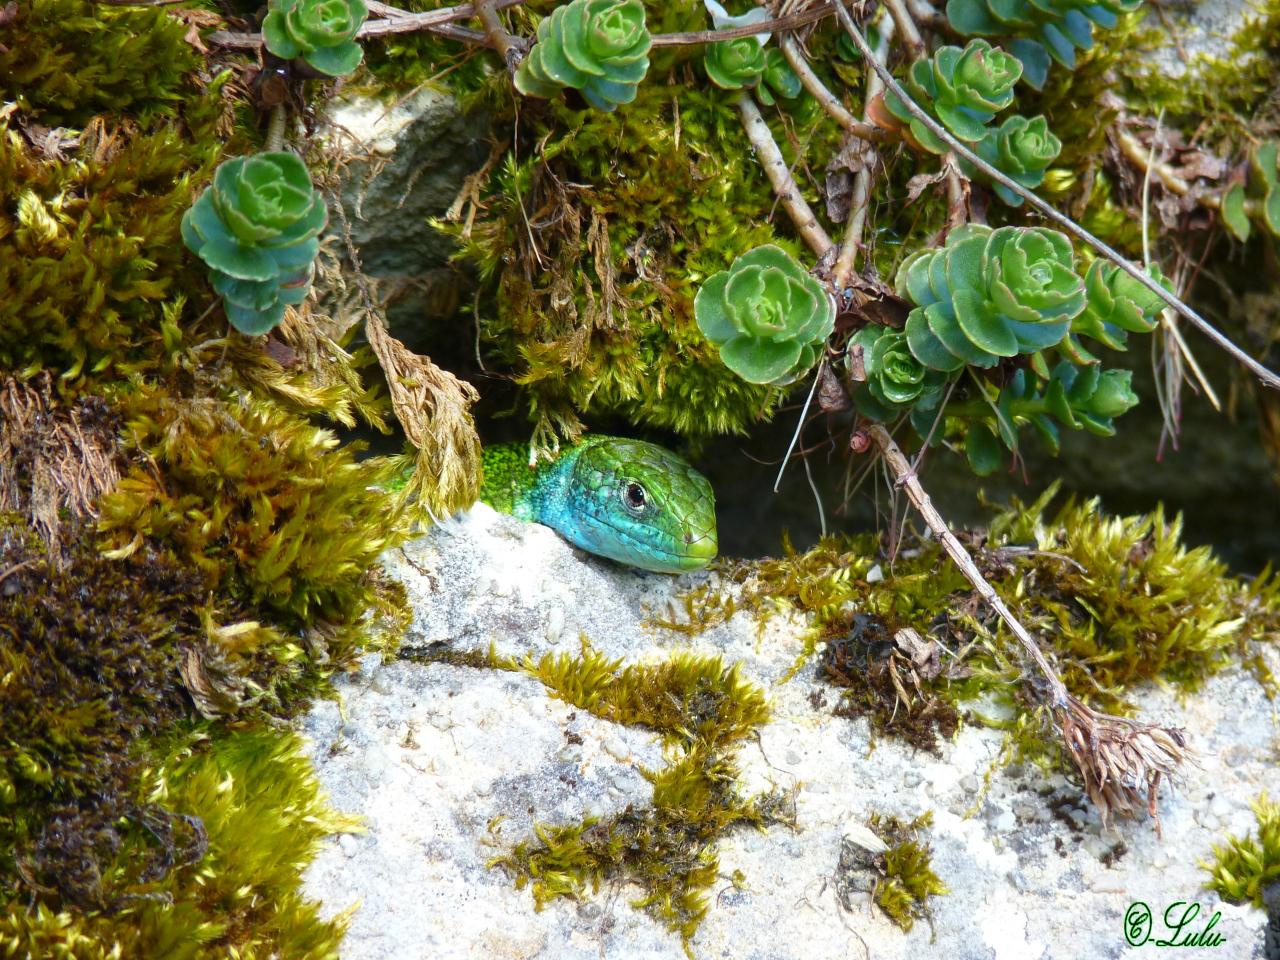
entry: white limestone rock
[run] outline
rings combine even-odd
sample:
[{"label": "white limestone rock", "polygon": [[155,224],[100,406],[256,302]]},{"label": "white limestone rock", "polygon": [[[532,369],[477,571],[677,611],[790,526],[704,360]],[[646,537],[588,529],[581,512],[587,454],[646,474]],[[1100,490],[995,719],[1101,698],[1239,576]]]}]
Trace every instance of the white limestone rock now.
[{"label": "white limestone rock", "polygon": [[[1148,823],[1123,822],[1106,832],[1066,779],[1024,765],[993,775],[985,798],[973,793],[1002,752],[1000,732],[968,726],[934,758],[887,738],[872,743],[866,723],[837,718],[809,702],[818,685],[811,665],[787,684],[781,681],[802,648],[804,624],[777,618],[763,630],[745,612],[695,638],[645,624],[684,589],[713,573],[672,577],[628,571],[574,550],[545,527],[526,525],[480,506],[386,558],[388,568],[405,583],[417,616],[405,644],[538,656],[549,650],[576,651],[580,634],[607,655],[643,662],[689,648],[721,653],[770,694],[774,718],[739,752],[747,788],[796,787],[798,827],[733,832],[720,847],[722,884],[692,945],[695,956],[809,960],[955,958],[962,960],[1141,957],[1155,949],[1127,947],[1121,921],[1131,901],[1142,900],[1158,911],[1179,900],[1199,901],[1227,942],[1186,956],[1262,958],[1263,913],[1222,904],[1200,887],[1207,875],[1197,866],[1226,829],[1249,829],[1248,803],[1263,789],[1280,790],[1271,750],[1277,722],[1257,683],[1247,674],[1228,672],[1180,705],[1171,693],[1153,689],[1139,697],[1146,718],[1185,726],[1200,757],[1179,791],[1162,795],[1163,841]],[[547,696],[541,684],[523,675],[448,665],[366,661],[361,672],[340,682],[341,703],[321,702],[303,722],[316,770],[336,809],[364,817],[368,833],[332,840],[306,875],[306,892],[331,916],[353,908],[345,960],[494,957],[594,960],[601,958],[683,958],[680,939],[629,904],[638,890],[609,887],[579,903],[561,899],[536,912],[531,895],[486,863],[507,845],[531,836],[534,822],[566,824],[648,803],[652,790],[639,771],[664,764],[659,740],[645,731],[608,722]],[[904,934],[857,891],[841,906],[837,873],[843,838],[868,843],[865,825],[873,811],[908,818],[933,810],[933,866],[951,893],[934,899],[934,919]],[[746,878],[740,890],[730,880],[737,870]]]}]

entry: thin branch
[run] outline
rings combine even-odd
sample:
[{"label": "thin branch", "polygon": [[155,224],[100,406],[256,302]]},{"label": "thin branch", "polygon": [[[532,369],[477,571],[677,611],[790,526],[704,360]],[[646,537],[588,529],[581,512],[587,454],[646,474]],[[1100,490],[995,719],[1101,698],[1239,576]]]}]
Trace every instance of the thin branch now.
[{"label": "thin branch", "polygon": [[869,206],[871,179],[871,168],[875,161],[875,155],[874,151],[855,175],[850,201],[850,210],[844,238],[833,270],[832,281],[838,296],[845,290],[856,267],[858,251],[863,247],[862,239]]},{"label": "thin branch", "polygon": [[[356,34],[356,40],[393,34],[425,31],[487,45],[489,41],[485,34],[460,28],[453,25],[457,21],[474,18],[478,14],[472,3],[419,13],[399,10],[383,19],[367,21]],[[233,49],[256,49],[262,45],[262,34],[217,31],[206,38],[206,42]],[[493,0],[494,9],[499,10],[518,5],[525,0]],[[372,11],[382,14],[395,9],[377,3],[368,5]]]},{"label": "thin branch", "polygon": [[861,139],[876,142],[883,142],[886,138],[886,131],[870,123],[857,119],[823,83],[810,66],[793,35],[784,35],[779,41],[781,50],[805,89],[837,124]]},{"label": "thin branch", "polygon": [[917,59],[922,56],[925,51],[924,42],[911,14],[902,0],[884,0],[884,4],[894,21],[903,43],[907,46],[912,59]]},{"label": "thin branch", "polygon": [[[358,32],[355,39],[365,39],[403,33],[428,32],[476,45],[492,47],[495,43],[489,34],[457,26],[456,22],[480,16],[477,5],[467,4],[418,13],[401,10],[375,1],[366,3],[370,11],[379,14],[383,19],[367,21]],[[658,34],[652,36],[652,46],[699,45],[763,33],[778,33],[816,22],[831,15],[837,7],[833,1],[799,13],[758,23],[720,30]],[[205,41],[230,49],[256,49],[262,47],[262,34],[216,30]],[[493,0],[492,7],[497,11],[521,4],[525,0]]]},{"label": "thin branch", "polygon": [[832,242],[803,197],[765,121],[749,92],[743,91],[735,99],[746,134],[777,196],[802,237],[817,257],[821,258],[832,246]]},{"label": "thin branch", "polygon": [[1055,707],[1065,706],[1069,695],[1065,685],[1056,671],[1049,663],[1035,641],[982,574],[969,554],[953,533],[924,490],[901,450],[883,425],[871,422],[866,429],[895,477],[944,549],[979,594],[997,613],[1034,662],[1048,683],[1052,693],[1050,704]]},{"label": "thin branch", "polygon": [[520,54],[513,42],[511,37],[498,15],[495,5],[495,0],[477,0],[475,6],[478,16],[485,28],[488,45],[494,49],[503,57],[509,73],[514,76],[520,58]]},{"label": "thin branch", "polygon": [[804,11],[773,19],[720,30],[660,34],[652,35],[652,46],[694,45],[715,42],[763,33],[779,33],[822,20],[834,12],[839,3],[829,1]]},{"label": "thin branch", "polygon": [[842,2],[836,4],[837,16],[855,44],[873,65],[885,85],[903,101],[910,113],[958,154],[993,180],[1022,197],[1032,206],[1052,221],[1095,249],[1181,314],[1221,348],[1245,366],[1267,386],[1280,390],[1280,377],[1253,358],[1220,332],[1204,317],[1103,241],[1041,199],[1034,193],[979,157],[915,102],[884,65],[875,62],[869,46]]},{"label": "thin branch", "polygon": [[263,149],[268,152],[281,151],[283,143],[286,119],[286,109],[283,103],[274,106],[271,110]]},{"label": "thin branch", "polygon": [[875,422],[866,428],[887,466],[943,548],[988,605],[993,608],[1038,668],[1049,688],[1048,706],[1054,715],[1063,742],[1105,824],[1112,813],[1134,817],[1143,808],[1159,822],[1156,800],[1160,783],[1175,776],[1180,763],[1188,757],[1184,732],[1096,712],[1070,694],[1061,678],[1033,638],[1000,597],[940,515],[886,427]]}]

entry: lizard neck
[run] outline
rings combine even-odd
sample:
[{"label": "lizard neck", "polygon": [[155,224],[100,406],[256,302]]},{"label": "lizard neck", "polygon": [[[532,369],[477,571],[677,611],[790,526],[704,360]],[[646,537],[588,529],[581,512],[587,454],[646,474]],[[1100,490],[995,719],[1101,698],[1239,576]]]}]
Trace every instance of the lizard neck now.
[{"label": "lizard neck", "polygon": [[483,456],[483,481],[480,499],[498,511],[511,514],[520,519],[556,526],[570,507],[570,481],[580,450],[576,446],[563,451],[552,463],[541,462],[533,468],[528,465],[528,446],[519,442],[485,448]]}]

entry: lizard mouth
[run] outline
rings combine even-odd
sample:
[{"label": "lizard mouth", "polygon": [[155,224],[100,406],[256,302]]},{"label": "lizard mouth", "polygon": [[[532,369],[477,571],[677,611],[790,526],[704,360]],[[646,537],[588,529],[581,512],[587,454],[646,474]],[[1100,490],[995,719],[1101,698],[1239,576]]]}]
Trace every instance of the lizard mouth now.
[{"label": "lizard mouth", "polygon": [[[701,569],[717,555],[718,545],[714,527],[696,534],[687,529],[683,535],[675,538],[662,537],[661,542],[638,535],[632,530],[622,528],[605,518],[598,519],[622,545],[631,549],[609,554],[614,559],[658,572],[678,573]],[[669,543],[681,544],[684,549],[671,550]]]}]

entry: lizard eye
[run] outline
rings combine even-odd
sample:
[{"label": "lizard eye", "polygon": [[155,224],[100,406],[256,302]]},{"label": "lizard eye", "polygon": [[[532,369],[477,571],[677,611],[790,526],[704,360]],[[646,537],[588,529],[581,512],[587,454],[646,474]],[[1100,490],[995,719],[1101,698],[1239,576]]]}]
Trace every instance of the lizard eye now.
[{"label": "lizard eye", "polygon": [[646,505],[647,501],[646,491],[642,485],[631,480],[624,486],[622,499],[627,508],[636,514],[642,512]]}]

